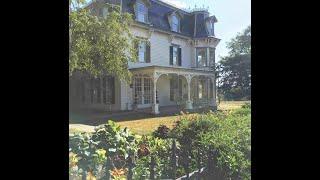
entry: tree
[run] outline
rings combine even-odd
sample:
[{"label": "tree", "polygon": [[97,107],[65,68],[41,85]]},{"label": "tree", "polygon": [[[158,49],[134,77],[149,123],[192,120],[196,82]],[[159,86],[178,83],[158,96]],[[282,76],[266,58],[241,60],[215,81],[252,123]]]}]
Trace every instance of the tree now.
[{"label": "tree", "polygon": [[136,40],[130,32],[129,27],[132,22],[132,18],[130,14],[126,13],[121,13],[119,7],[113,7],[106,4],[99,3],[99,1],[95,2],[95,3],[99,4],[99,7],[105,6],[108,10],[108,15],[104,17],[100,17],[90,12],[88,8],[83,8],[85,1],[83,0],[70,0],[69,3],[70,7],[69,18],[69,32],[70,36],[69,47],[69,74],[71,77],[73,73],[78,71],[81,72],[86,73],[95,77],[106,74],[115,76],[126,81],[130,81],[131,74],[128,69],[128,61],[136,61],[137,58],[135,46]]},{"label": "tree", "polygon": [[247,27],[242,33],[240,33],[227,44],[227,48],[230,49],[228,56],[222,57],[221,61],[217,65],[216,69],[218,81],[218,99],[221,94],[225,99],[229,100],[250,99],[251,97],[251,26]]}]

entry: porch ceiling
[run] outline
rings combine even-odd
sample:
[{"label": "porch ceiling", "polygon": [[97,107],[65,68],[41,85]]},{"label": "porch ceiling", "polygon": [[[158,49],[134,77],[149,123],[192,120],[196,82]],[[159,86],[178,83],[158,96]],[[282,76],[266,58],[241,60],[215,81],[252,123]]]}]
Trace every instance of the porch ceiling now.
[{"label": "porch ceiling", "polygon": [[152,66],[137,67],[128,69],[133,73],[140,73],[151,74],[155,73],[168,74],[172,74],[183,75],[187,74],[192,75],[214,76],[213,70],[204,70],[193,68],[177,67],[179,66],[173,67],[175,66],[166,66],[150,65]]}]

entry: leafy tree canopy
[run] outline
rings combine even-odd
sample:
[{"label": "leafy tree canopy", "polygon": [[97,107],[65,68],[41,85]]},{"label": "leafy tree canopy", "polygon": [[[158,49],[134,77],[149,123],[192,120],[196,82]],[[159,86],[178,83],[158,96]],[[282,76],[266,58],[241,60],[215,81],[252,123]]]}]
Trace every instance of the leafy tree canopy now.
[{"label": "leafy tree canopy", "polygon": [[229,42],[227,44],[227,48],[230,49],[228,56],[222,57],[221,61],[217,65],[216,69],[217,77],[219,78],[218,83],[218,94],[223,96],[226,100],[251,99],[251,26],[248,26],[243,32],[239,34]]},{"label": "leafy tree canopy", "polygon": [[98,16],[90,11],[88,7],[83,8],[85,1],[83,0],[70,0],[69,3],[70,7],[69,18],[69,33],[70,37],[69,48],[69,73],[70,77],[76,71],[84,72],[96,77],[105,74],[114,75],[119,78],[130,82],[131,75],[128,69],[128,61],[136,61],[137,57],[134,45],[136,40],[130,32],[129,27],[132,22],[132,18],[130,14],[126,13],[121,13],[119,7],[112,7],[106,4],[98,4],[100,8],[104,6],[108,9],[108,14],[104,17]]}]

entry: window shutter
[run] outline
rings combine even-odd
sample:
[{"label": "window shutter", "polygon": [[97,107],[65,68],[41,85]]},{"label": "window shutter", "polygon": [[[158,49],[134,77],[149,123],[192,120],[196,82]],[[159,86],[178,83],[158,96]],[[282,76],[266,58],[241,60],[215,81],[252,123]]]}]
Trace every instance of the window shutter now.
[{"label": "window shutter", "polygon": [[137,57],[137,62],[139,59],[139,42],[135,42],[135,46],[134,44],[135,48]]},{"label": "window shutter", "polygon": [[181,59],[182,61],[181,52],[181,48],[178,48],[178,65],[181,66],[182,64]]},{"label": "window shutter", "polygon": [[173,46],[170,46],[170,65],[173,65]]},{"label": "window shutter", "polygon": [[111,89],[112,93],[111,91],[111,103],[114,104],[115,104],[115,78],[113,77],[110,78]]},{"label": "window shutter", "polygon": [[144,57],[146,57],[145,61],[146,63],[150,63],[151,62],[150,49],[150,44],[148,41],[146,44],[146,56]]}]

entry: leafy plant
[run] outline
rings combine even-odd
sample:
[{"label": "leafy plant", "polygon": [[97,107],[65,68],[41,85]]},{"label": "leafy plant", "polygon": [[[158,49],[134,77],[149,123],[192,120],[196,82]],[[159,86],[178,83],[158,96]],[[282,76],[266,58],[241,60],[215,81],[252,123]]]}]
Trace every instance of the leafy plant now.
[{"label": "leafy plant", "polygon": [[71,165],[72,167],[76,166],[80,169],[83,174],[89,171],[92,175],[97,173],[97,168],[101,163],[105,161],[106,156],[105,155],[105,151],[102,149],[97,148],[97,142],[96,142],[91,139],[91,135],[87,133],[76,133],[78,134],[71,135],[69,139],[69,145],[70,159]]},{"label": "leafy plant", "polygon": [[163,139],[165,139],[169,137],[169,135],[170,129],[165,125],[161,125],[153,132],[153,136],[156,137]]}]

